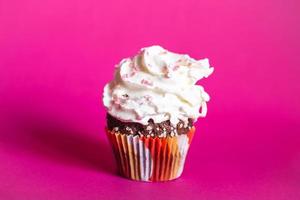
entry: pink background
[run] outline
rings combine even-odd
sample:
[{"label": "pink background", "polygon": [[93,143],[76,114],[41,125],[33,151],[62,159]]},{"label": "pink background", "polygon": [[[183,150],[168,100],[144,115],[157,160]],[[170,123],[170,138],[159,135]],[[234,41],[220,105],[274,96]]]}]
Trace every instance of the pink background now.
[{"label": "pink background", "polygon": [[[299,80],[300,68],[300,4],[298,0],[267,0],[261,1],[247,0],[201,1],[197,0],[173,1],[138,1],[56,0],[34,1],[0,0],[0,200],[25,199],[147,199],[265,199],[300,199],[300,85]],[[212,77],[202,83],[212,97],[207,118],[197,121],[197,132],[191,147],[182,179],[166,183],[149,184],[131,181],[117,176],[112,153],[104,134],[105,112],[101,102],[101,95],[104,84],[112,78],[114,67],[122,58],[135,54],[139,48],[154,44],[159,44],[173,51],[187,53],[196,58],[208,57],[216,70]]]}]

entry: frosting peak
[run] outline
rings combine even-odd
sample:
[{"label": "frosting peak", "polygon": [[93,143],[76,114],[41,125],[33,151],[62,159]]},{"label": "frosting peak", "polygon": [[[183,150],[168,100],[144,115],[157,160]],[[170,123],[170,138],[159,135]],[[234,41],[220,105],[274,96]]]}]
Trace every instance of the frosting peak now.
[{"label": "frosting peak", "polygon": [[206,102],[209,101],[209,95],[205,92],[203,87],[199,85],[195,85],[198,80],[208,77],[214,70],[210,67],[208,59],[196,60],[187,55],[174,53],[168,51],[159,46],[153,46],[142,49],[135,57],[123,59],[117,66],[114,79],[104,87],[103,101],[105,106],[108,110],[109,114],[123,121],[135,122],[147,124],[149,119],[153,119],[156,124],[166,120],[170,120],[172,124],[176,125],[180,119],[186,123],[190,117],[195,120],[199,117],[204,117],[207,111]]}]

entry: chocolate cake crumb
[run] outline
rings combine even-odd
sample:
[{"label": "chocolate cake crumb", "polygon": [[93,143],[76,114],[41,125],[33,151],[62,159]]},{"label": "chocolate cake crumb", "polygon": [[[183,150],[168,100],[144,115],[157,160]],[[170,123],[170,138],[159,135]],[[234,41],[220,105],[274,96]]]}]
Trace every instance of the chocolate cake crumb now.
[{"label": "chocolate cake crumb", "polygon": [[136,135],[150,137],[166,137],[168,136],[173,137],[177,135],[186,134],[187,134],[192,127],[193,125],[193,120],[189,118],[187,125],[181,120],[178,123],[175,127],[170,123],[170,120],[164,121],[160,123],[154,123],[153,119],[149,120],[147,125],[139,124],[141,123],[131,122],[123,122],[108,114],[107,115],[107,127],[110,131],[119,132],[122,134],[132,135]]}]

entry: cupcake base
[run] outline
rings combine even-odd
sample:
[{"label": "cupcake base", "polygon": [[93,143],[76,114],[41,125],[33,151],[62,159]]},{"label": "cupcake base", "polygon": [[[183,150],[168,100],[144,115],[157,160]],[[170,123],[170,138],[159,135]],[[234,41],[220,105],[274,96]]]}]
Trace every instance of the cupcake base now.
[{"label": "cupcake base", "polygon": [[195,127],[192,127],[190,131],[186,134],[183,134],[172,137],[166,137],[162,138],[156,137],[150,137],[135,135],[136,136],[118,133],[107,129],[106,132],[114,153],[119,171],[121,175],[130,179],[141,181],[166,181],[178,178],[182,173],[187,153],[195,131]]}]

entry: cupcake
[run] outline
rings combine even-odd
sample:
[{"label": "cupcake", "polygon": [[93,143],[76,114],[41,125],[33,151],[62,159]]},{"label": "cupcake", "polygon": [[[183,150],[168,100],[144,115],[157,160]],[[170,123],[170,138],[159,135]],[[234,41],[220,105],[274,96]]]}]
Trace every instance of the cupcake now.
[{"label": "cupcake", "polygon": [[107,121],[106,132],[114,153],[119,171],[122,176],[135,180],[144,181],[166,181],[178,178],[182,173],[187,153],[195,132],[194,122],[200,117],[205,117],[207,112],[206,102],[209,101],[209,95],[205,92],[203,87],[195,84],[199,80],[208,77],[214,70],[209,64],[208,59],[196,60],[185,54],[179,54],[170,52],[159,46],[151,46],[146,48],[142,48],[138,54],[131,58],[125,58],[117,65],[115,70],[114,79],[105,86],[103,96],[103,102],[107,112]]}]

